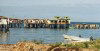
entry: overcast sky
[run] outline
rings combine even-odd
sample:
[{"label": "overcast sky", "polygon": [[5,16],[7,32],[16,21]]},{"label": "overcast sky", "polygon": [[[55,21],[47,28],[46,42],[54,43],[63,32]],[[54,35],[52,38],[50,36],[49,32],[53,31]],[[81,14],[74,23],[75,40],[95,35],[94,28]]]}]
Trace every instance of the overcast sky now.
[{"label": "overcast sky", "polygon": [[0,0],[0,16],[7,16],[12,17],[14,16],[16,18],[23,18],[21,19],[26,18],[52,18],[54,16],[70,16],[71,20],[72,21],[76,21],[87,22],[85,21],[90,22],[100,22],[100,0]]}]

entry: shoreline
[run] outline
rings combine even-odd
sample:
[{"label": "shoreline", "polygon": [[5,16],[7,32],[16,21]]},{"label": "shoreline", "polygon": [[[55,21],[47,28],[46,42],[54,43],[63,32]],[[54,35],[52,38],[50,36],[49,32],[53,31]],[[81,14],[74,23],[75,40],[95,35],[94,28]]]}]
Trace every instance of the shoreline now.
[{"label": "shoreline", "polygon": [[23,42],[24,41],[20,42],[19,42],[15,44],[0,44],[0,50],[4,50],[13,51],[29,51],[34,50],[39,51],[37,50],[44,51],[49,51],[62,50],[67,50],[65,49],[70,50],[76,50],[77,51],[78,48],[78,51],[81,50],[82,51],[87,50],[88,51],[92,51],[90,50],[95,51],[100,50],[100,40],[95,40],[97,41],[85,42],[74,43],[68,44],[61,43],[49,44],[43,44],[40,42],[35,41],[33,42],[29,41]]}]

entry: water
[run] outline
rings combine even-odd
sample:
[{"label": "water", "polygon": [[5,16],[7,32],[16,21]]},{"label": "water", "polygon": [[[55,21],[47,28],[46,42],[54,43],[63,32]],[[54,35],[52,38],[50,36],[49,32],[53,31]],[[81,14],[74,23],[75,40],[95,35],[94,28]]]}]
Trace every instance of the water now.
[{"label": "water", "polygon": [[43,40],[45,44],[46,43],[51,43],[60,42],[64,42],[64,37],[61,35],[66,34],[76,36],[82,35],[82,37],[90,38],[88,37],[93,36],[95,38],[100,38],[100,29],[56,29],[42,28],[36,28],[38,29],[33,28],[27,29],[29,28],[10,28],[10,32],[7,34],[0,34],[0,44],[14,44],[20,41],[25,40]]}]

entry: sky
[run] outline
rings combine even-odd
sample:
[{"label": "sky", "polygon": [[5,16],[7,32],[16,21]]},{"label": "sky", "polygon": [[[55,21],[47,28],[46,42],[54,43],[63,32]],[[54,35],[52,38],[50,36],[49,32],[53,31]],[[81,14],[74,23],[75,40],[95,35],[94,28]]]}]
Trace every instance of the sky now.
[{"label": "sky", "polygon": [[20,19],[29,18],[53,18],[53,16],[63,16],[61,17],[65,16],[69,16],[71,20],[71,21],[76,22],[100,22],[100,0],[0,0],[0,16],[7,16],[13,18],[22,18]]}]

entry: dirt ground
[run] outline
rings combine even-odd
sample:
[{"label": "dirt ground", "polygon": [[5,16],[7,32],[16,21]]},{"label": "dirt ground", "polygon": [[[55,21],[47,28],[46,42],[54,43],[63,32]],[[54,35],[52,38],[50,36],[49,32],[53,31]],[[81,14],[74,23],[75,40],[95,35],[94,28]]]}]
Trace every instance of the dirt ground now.
[{"label": "dirt ground", "polygon": [[0,44],[0,51],[99,51],[96,49],[85,49],[73,48],[69,48],[56,46],[51,46],[48,44],[37,44],[30,42],[20,42],[16,44]]}]

